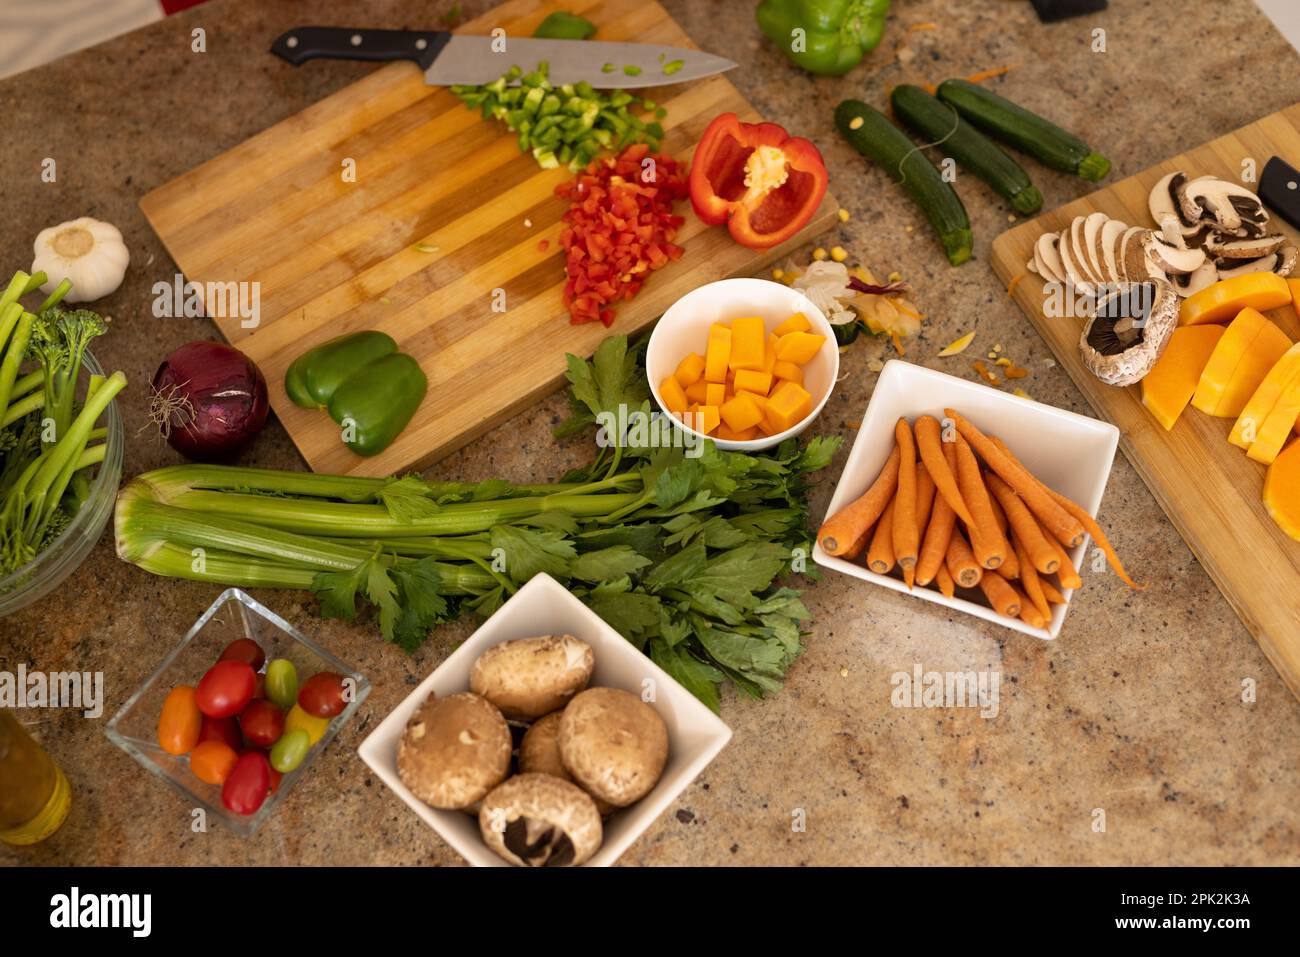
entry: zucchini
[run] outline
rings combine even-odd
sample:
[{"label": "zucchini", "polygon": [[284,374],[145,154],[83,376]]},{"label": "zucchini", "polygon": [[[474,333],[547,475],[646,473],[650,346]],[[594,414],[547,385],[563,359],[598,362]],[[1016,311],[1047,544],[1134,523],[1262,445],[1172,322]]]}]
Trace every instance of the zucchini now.
[{"label": "zucchini", "polygon": [[1107,175],[1112,165],[1106,157],[1091,150],[1086,143],[1047,120],[984,88],[965,80],[951,79],[939,84],[937,97],[955,108],[965,120],[996,137],[1033,156],[1050,167],[1077,175],[1086,180],[1099,181]]},{"label": "zucchini", "polygon": [[878,164],[896,181],[906,188],[938,234],[950,263],[955,266],[968,260],[972,252],[972,235],[968,215],[959,197],[920,150],[880,112],[859,100],[845,100],[836,107],[835,120],[837,128],[860,154]]},{"label": "zucchini", "polygon": [[952,106],[939,100],[918,86],[897,85],[890,94],[893,113],[915,132],[983,180],[1000,195],[1009,201],[1016,212],[1031,215],[1041,209],[1043,198],[1022,167],[961,117]]}]

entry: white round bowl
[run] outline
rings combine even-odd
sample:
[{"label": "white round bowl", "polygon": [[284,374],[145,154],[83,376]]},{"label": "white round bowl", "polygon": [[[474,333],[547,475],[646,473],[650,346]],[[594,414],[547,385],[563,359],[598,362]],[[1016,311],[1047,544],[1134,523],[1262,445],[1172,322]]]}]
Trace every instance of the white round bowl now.
[{"label": "white round bowl", "polygon": [[[838,378],[839,352],[833,329],[823,314],[802,292],[773,281],[751,278],[737,278],[717,281],[699,287],[675,302],[662,316],[653,330],[647,349],[646,368],[653,397],[660,410],[679,429],[694,436],[712,439],[720,449],[731,451],[758,451],[770,448],[804,431],[820,414]],[[716,321],[728,322],[742,316],[762,316],[768,333],[796,312],[802,312],[810,322],[813,331],[826,339],[817,355],[804,368],[804,387],[813,397],[813,411],[795,426],[781,433],[745,441],[725,440],[703,434],[687,426],[669,412],[660,394],[659,383],[674,372],[681,359],[693,351],[704,355],[709,326]]]}]

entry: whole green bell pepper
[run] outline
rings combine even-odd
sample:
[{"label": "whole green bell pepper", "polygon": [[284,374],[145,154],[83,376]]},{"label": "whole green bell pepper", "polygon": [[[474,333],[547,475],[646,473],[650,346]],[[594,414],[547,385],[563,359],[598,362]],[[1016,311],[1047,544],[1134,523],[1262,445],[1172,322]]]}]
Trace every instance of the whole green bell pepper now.
[{"label": "whole green bell pepper", "polygon": [[415,358],[397,351],[395,340],[380,331],[364,331],[338,337],[308,351],[293,362],[284,376],[286,392],[295,403],[305,408],[324,409],[342,429],[343,441],[353,451],[362,456],[374,455],[386,448],[408,424],[426,394],[427,379]]},{"label": "whole green bell pepper", "polygon": [[813,73],[825,75],[842,75],[857,65],[864,55],[876,47],[881,40],[890,4],[889,0],[762,0],[756,11],[757,21],[763,33],[771,40],[798,66]]}]

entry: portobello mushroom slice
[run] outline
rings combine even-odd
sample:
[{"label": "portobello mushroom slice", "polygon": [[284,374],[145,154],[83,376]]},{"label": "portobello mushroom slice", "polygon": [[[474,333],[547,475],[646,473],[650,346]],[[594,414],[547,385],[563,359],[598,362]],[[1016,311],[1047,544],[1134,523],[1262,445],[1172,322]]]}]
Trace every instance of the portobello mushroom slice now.
[{"label": "portobello mushroom slice", "polygon": [[1180,298],[1186,298],[1204,289],[1218,281],[1220,277],[1215,262],[1208,260],[1190,274],[1169,276],[1169,280],[1175,289]]},{"label": "portobello mushroom slice", "polygon": [[1226,279],[1248,274],[1262,272],[1273,272],[1282,277],[1287,277],[1293,272],[1297,261],[1297,250],[1295,246],[1288,244],[1281,247],[1275,252],[1265,256],[1249,260],[1237,260],[1219,259],[1215,261],[1219,279]]},{"label": "portobello mushroom slice", "polygon": [[1112,219],[1103,225],[1100,236],[1103,264],[1108,282],[1118,282],[1123,281],[1119,251],[1122,238],[1129,228],[1125,223]]},{"label": "portobello mushroom slice", "polygon": [[1085,218],[1083,226],[1083,234],[1088,267],[1096,277],[1098,281],[1104,283],[1112,280],[1105,266],[1104,255],[1102,247],[1102,235],[1104,228],[1110,219],[1105,213],[1097,212],[1089,215]]},{"label": "portobello mushroom slice", "polygon": [[1184,183],[1174,191],[1182,219],[1202,222],[1209,219],[1220,229],[1225,231],[1252,230],[1268,222],[1268,213],[1254,192],[1244,186],[1211,176],[1203,176]]},{"label": "portobello mushroom slice", "polygon": [[1173,285],[1163,280],[1121,283],[1098,300],[1093,316],[1085,325],[1079,346],[1084,366],[1102,381],[1110,385],[1125,386],[1138,382],[1153,368],[1177,326],[1180,302]]},{"label": "portobello mushroom slice", "polygon": [[1207,260],[1204,250],[1181,248],[1167,244],[1153,232],[1142,241],[1149,261],[1159,270],[1166,275],[1186,275],[1198,269]]},{"label": "portobello mushroom slice", "polygon": [[1221,260],[1246,260],[1262,258],[1275,252],[1286,243],[1286,237],[1280,234],[1243,238],[1229,238],[1230,234],[1214,231],[1207,236],[1203,248],[1208,255]]},{"label": "portobello mushroom slice", "polygon": [[1091,284],[1095,284],[1102,281],[1101,275],[1094,270],[1090,261],[1089,244],[1086,235],[1086,226],[1088,217],[1078,216],[1072,222],[1069,230],[1070,256],[1081,276]]},{"label": "portobello mushroom slice", "polygon": [[1093,282],[1076,261],[1073,252],[1071,229],[1067,227],[1062,233],[1058,245],[1058,251],[1067,283],[1088,295],[1092,295],[1095,289]]}]

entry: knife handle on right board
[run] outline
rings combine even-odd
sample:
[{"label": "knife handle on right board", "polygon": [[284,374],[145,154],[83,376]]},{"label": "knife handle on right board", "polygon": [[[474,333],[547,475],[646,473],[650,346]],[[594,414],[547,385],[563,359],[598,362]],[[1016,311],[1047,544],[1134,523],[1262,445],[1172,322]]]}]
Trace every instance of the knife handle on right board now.
[{"label": "knife handle on right board", "polygon": [[298,66],[312,59],[339,59],[369,61],[411,60],[427,71],[452,35],[445,31],[415,31],[304,26],[288,30],[274,41],[270,51],[292,65]]}]

